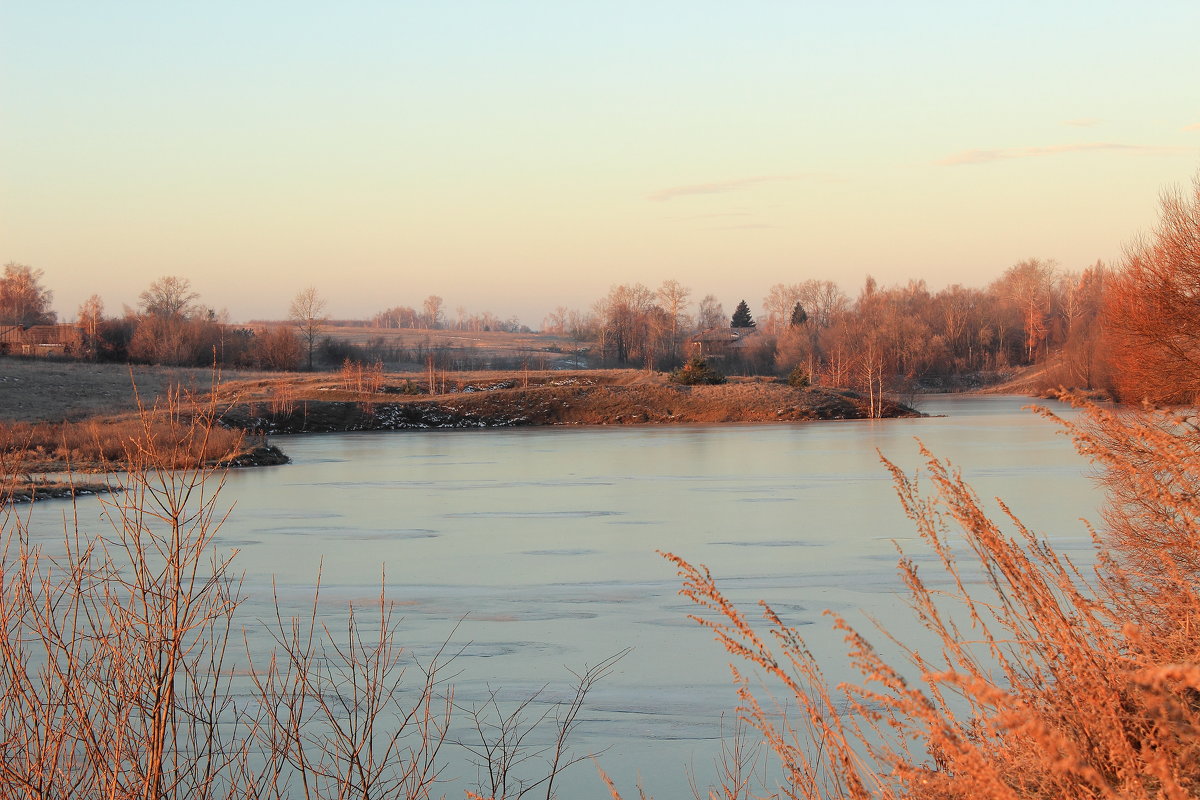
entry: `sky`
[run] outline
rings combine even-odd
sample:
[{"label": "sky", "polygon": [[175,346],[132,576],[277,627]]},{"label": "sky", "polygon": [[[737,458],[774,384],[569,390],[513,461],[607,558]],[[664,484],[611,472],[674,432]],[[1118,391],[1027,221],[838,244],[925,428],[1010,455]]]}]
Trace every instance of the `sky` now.
[{"label": "sky", "polygon": [[365,2],[0,0],[0,260],[40,268],[64,320],[95,292],[115,314],[161,275],[186,276],[205,303],[240,321],[283,318],[296,292],[313,285],[336,318],[356,318],[438,294],[447,308],[514,316],[535,329],[555,306],[586,309],[614,284],[675,279],[692,289],[692,303],[712,292],[729,311],[744,297],[756,313],[772,284],[833,279],[853,295],[869,274],[884,286],[922,278],[932,287],[985,285],[1023,258],[1055,259],[1066,270],[1120,259],[1124,246],[1153,227],[1161,191],[1189,184],[1200,168],[1200,2],[809,2],[805,0],[468,0]]}]

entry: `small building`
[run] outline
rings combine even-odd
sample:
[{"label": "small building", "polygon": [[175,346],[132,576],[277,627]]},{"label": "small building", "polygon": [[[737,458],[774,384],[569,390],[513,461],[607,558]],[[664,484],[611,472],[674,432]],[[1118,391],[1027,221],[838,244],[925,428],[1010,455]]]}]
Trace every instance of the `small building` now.
[{"label": "small building", "polygon": [[722,326],[702,331],[684,340],[684,352],[687,357],[695,357],[720,359],[752,346],[761,335],[756,327],[739,328]]},{"label": "small building", "polygon": [[82,329],[74,324],[53,324],[24,327],[17,325],[8,325],[0,326],[0,355],[49,356],[73,356],[82,354],[84,338]]}]

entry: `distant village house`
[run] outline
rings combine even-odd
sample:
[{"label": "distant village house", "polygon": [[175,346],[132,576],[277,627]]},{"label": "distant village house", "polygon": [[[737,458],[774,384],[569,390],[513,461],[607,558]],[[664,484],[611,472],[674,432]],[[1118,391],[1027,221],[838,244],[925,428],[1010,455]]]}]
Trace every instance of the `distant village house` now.
[{"label": "distant village house", "polygon": [[81,328],[72,324],[53,324],[24,327],[19,325],[0,325],[0,355],[46,356],[77,356],[83,353],[84,336]]},{"label": "distant village house", "polygon": [[684,345],[685,357],[700,357],[706,359],[721,359],[748,349],[761,341],[762,336],[755,327],[736,327],[722,326],[702,331],[686,339]]}]

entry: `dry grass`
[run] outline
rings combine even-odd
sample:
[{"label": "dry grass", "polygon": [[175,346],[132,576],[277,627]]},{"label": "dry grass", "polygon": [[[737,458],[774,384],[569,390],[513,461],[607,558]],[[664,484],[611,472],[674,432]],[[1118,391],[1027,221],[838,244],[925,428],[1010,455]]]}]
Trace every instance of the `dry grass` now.
[{"label": "dry grass", "polygon": [[[1195,633],[1200,616],[1200,432],[1193,417],[1118,414],[1089,406],[1082,425],[1066,425],[1081,451],[1101,465],[1110,500],[1105,533],[1097,536],[1098,567],[1086,577],[1010,514],[1003,527],[987,517],[974,494],[947,465],[925,452],[929,492],[918,492],[914,480],[889,464],[902,504],[953,586],[946,592],[931,589],[910,559],[899,565],[919,621],[941,641],[940,653],[920,652],[893,639],[907,658],[903,664],[891,664],[843,619],[833,615],[833,626],[843,631],[858,682],[830,683],[796,629],[763,602],[763,630],[724,597],[709,571],[673,555],[686,596],[702,610],[693,617],[738,659],[739,714],[755,729],[783,772],[778,785],[755,788],[754,797],[947,800],[986,798],[1101,798],[1182,800],[1200,795],[1200,647]],[[709,797],[748,796],[729,782]],[[983,584],[968,582],[962,562],[979,568]]]},{"label": "dry grass", "polygon": [[[45,422],[78,421],[98,415],[108,416],[136,412],[139,407],[131,388],[136,384],[143,403],[151,406],[164,399],[170,390],[181,388],[204,392],[212,386],[213,376],[212,369],[140,366],[10,357],[0,357],[0,422]],[[223,383],[232,386],[242,381],[271,377],[280,378],[278,373],[227,371],[222,376]]]},{"label": "dry grass", "polygon": [[413,349],[418,347],[435,348],[471,348],[479,350],[481,354],[498,355],[517,355],[557,348],[566,351],[574,350],[578,345],[568,337],[539,333],[511,333],[500,331],[461,331],[445,329],[418,329],[328,325],[322,328],[322,335],[341,341],[357,345],[364,345],[381,340],[386,346]]},{"label": "dry grass", "polygon": [[[292,382],[252,381],[233,385],[243,401],[224,419],[230,424],[255,429],[262,425],[277,431],[324,431],[387,428],[420,420],[432,425],[569,425],[770,422],[865,418],[869,412],[869,401],[852,393],[820,388],[800,389],[772,379],[736,379],[719,386],[682,386],[669,383],[663,374],[632,370],[450,373],[383,373],[351,363],[342,373]],[[883,409],[885,417],[916,413],[888,400]]]},{"label": "dry grass", "polygon": [[[183,435],[180,421],[161,418],[148,425],[138,417],[92,419],[76,423],[28,423],[0,424],[0,450],[12,471],[20,473],[59,471],[101,471],[121,468],[136,458],[135,452],[150,446],[151,441],[160,442]],[[182,460],[173,466],[183,468],[224,460],[244,451],[245,439],[243,432],[216,427],[204,439],[188,438],[175,455]]]},{"label": "dry grass", "polygon": [[[436,797],[446,768],[451,716],[459,712],[444,670],[453,659],[442,651],[424,662],[409,657],[399,643],[399,619],[382,591],[371,613],[349,607],[341,632],[332,631],[315,592],[309,614],[292,618],[276,606],[275,618],[263,623],[276,644],[267,657],[238,656],[235,616],[244,598],[231,554],[216,552],[213,542],[228,513],[219,500],[224,474],[214,466],[191,463],[210,447],[219,405],[215,392],[204,405],[170,392],[166,405],[139,413],[126,453],[125,493],[101,500],[107,532],[84,531],[73,518],[57,542],[34,543],[26,518],[7,505],[0,509],[0,792],[4,800],[198,800],[375,798],[379,800],[418,800]],[[574,754],[568,742],[589,689],[608,672],[617,656],[576,675],[574,699],[554,704],[531,722],[522,715],[540,699],[536,696],[513,711],[494,701],[485,709],[468,710],[477,736],[470,744],[489,780],[475,787],[479,796],[514,799],[537,792],[550,799],[557,774],[588,755]],[[13,486],[13,474],[0,474],[0,501]],[[543,740],[549,727],[550,747],[525,744]]]}]

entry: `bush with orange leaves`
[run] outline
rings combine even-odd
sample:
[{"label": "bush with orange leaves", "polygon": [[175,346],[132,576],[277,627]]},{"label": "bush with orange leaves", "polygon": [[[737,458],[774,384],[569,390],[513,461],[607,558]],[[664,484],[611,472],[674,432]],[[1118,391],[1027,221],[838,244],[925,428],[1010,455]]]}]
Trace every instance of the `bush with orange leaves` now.
[{"label": "bush with orange leaves", "polygon": [[[900,570],[920,622],[942,642],[937,659],[899,642],[907,664],[891,664],[843,619],[833,614],[834,626],[843,631],[859,681],[831,686],[797,630],[763,602],[762,630],[726,598],[707,569],[668,553],[684,583],[681,593],[703,609],[693,617],[744,664],[733,669],[740,699],[738,711],[777,760],[782,779],[772,787],[722,786],[710,798],[912,798],[923,800],[998,798],[1192,798],[1200,796],[1200,416],[1119,412],[1086,405],[1081,423],[1064,423],[1080,450],[1100,467],[1108,498],[1104,531],[1093,533],[1098,563],[1087,576],[1010,514],[1002,527],[985,514],[976,495],[949,466],[924,452],[932,492],[918,494],[914,480],[888,462],[904,509],[951,579],[949,592],[932,590],[910,558],[901,558]],[[958,559],[981,567],[982,584],[967,579]]]},{"label": "bush with orange leaves", "polygon": [[1195,403],[1200,397],[1200,305],[1197,301],[1197,291],[1200,286],[1200,176],[1196,176],[1190,196],[1178,190],[1163,193],[1159,223],[1151,238],[1132,247],[1123,265],[1106,288],[1104,318],[1105,337],[1117,392],[1122,402]]}]

